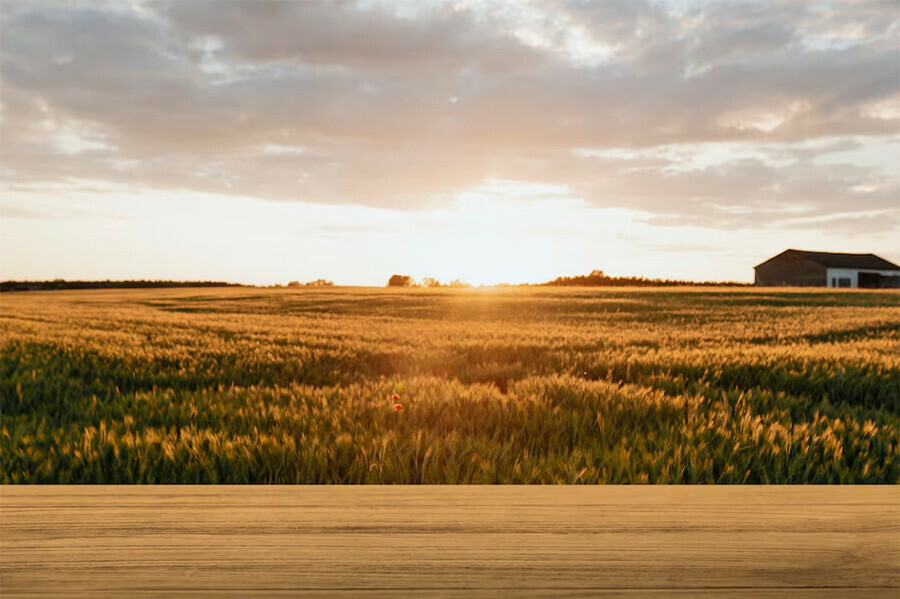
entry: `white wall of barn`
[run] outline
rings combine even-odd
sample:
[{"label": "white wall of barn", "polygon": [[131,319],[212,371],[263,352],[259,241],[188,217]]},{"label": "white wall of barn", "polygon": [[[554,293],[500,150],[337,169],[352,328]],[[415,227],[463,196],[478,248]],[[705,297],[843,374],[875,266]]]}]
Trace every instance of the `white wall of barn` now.
[{"label": "white wall of barn", "polygon": [[840,279],[849,279],[849,285],[842,285],[845,287],[855,288],[859,287],[859,273],[872,273],[884,276],[897,276],[897,272],[888,270],[855,269],[835,268],[828,268],[827,271],[826,281],[827,287],[842,287]]}]

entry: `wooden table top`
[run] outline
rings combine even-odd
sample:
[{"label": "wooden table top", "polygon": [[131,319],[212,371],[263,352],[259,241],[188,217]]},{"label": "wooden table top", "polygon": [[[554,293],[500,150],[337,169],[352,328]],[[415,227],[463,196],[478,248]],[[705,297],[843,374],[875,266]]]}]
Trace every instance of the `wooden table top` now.
[{"label": "wooden table top", "polygon": [[537,487],[505,486],[5,486],[0,487],[0,593],[4,597],[220,596],[311,597],[610,597],[900,597],[900,486],[774,487],[726,486]]}]

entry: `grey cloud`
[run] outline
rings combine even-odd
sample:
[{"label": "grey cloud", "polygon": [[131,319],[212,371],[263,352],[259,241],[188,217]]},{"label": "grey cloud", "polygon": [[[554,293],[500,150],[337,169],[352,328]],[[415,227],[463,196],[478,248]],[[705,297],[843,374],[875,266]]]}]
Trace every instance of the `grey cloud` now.
[{"label": "grey cloud", "polygon": [[491,72],[533,68],[550,57],[517,42],[508,30],[480,26],[471,12],[448,5],[432,7],[425,5],[416,7],[416,17],[399,16],[384,6],[361,5],[350,2],[299,2],[288,0],[257,2],[227,2],[195,0],[167,2],[156,7],[160,14],[171,21],[179,31],[196,36],[215,36],[224,42],[224,53],[233,57],[257,62],[289,61],[310,65],[337,65],[357,69],[375,68],[390,71],[404,70],[425,71],[476,68]]},{"label": "grey cloud", "polygon": [[[161,189],[189,189],[289,200],[423,209],[450,200],[454,193],[493,178],[565,184],[592,204],[645,209],[667,219],[724,227],[759,226],[786,215],[772,206],[808,203],[812,216],[833,213],[854,202],[870,208],[890,207],[897,191],[869,166],[814,167],[817,149],[796,149],[796,142],[828,136],[850,146],[849,136],[896,135],[900,122],[865,114],[864,106],[900,95],[900,78],[884,76],[898,70],[897,16],[882,3],[835,4],[822,11],[797,2],[718,4],[699,13],[680,13],[655,2],[535,3],[534,9],[564,16],[543,35],[558,45],[567,40],[565,27],[581,26],[596,42],[613,48],[609,60],[586,64],[573,63],[558,46],[530,45],[515,35],[516,19],[513,9],[477,12],[445,5],[427,9],[410,5],[408,15],[349,3],[197,2],[148,5],[141,11],[101,6],[4,2],[0,40],[3,176],[6,181],[55,182],[92,178]],[[703,170],[672,173],[670,161],[648,156],[628,163],[574,158],[572,148],[651,149],[659,145],[716,141],[783,144],[783,166],[745,159]],[[53,131],[85,125],[102,134],[109,149],[65,155],[54,149]],[[829,35],[854,40],[823,48],[804,45],[804,35]],[[304,148],[298,153],[266,153],[271,144]],[[221,41],[221,48],[201,46],[210,37]]]}]

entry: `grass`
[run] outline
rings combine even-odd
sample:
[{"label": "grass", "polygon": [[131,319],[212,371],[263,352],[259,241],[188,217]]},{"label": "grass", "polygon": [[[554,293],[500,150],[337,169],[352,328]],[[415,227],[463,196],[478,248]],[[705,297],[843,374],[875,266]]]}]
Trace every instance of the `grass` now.
[{"label": "grass", "polygon": [[[900,483],[900,318],[897,292],[730,289],[614,289],[393,290],[337,289],[176,289],[33,292],[0,294],[0,482],[193,483]],[[393,410],[393,393],[398,393],[404,410]]]}]

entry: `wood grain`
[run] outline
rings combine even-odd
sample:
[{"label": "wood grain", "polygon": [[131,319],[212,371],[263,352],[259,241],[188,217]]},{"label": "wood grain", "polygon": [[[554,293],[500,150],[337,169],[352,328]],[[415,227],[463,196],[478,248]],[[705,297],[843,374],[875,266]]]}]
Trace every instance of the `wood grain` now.
[{"label": "wood grain", "polygon": [[484,597],[892,597],[900,595],[900,486],[817,487],[654,487],[376,486],[206,487],[3,486],[0,490],[0,591],[3,597],[64,596],[247,596]]}]

